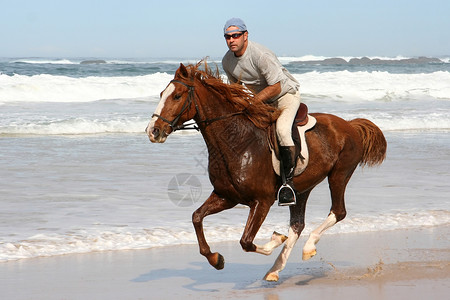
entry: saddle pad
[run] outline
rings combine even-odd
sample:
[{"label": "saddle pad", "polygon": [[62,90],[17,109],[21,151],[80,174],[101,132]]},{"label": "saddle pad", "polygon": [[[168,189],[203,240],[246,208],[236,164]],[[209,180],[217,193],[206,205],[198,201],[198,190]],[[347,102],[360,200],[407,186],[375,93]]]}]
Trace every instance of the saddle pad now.
[{"label": "saddle pad", "polygon": [[[317,121],[312,115],[308,115],[308,121],[305,125],[301,126],[297,126],[298,132],[300,137],[301,145],[301,155],[297,159],[296,167],[294,172],[294,176],[301,174],[306,168],[308,164],[309,160],[309,153],[306,141],[305,134],[306,132],[314,127]],[[280,177],[280,164],[279,160],[276,156],[272,148],[272,162],[275,173]],[[300,159],[301,156],[305,159]]]}]

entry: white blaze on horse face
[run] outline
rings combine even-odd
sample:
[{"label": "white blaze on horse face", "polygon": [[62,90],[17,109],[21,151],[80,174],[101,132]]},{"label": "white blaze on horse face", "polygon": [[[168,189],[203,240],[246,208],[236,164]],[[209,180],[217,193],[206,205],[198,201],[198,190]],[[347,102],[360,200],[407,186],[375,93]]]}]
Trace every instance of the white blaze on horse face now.
[{"label": "white blaze on horse face", "polygon": [[[160,115],[163,108],[168,97],[173,93],[175,89],[175,85],[171,83],[167,86],[167,87],[163,92],[159,103],[154,113]],[[158,117],[154,116],[153,116],[149,123],[147,127],[147,133],[149,136],[153,134],[152,133],[156,120],[157,122]]]}]

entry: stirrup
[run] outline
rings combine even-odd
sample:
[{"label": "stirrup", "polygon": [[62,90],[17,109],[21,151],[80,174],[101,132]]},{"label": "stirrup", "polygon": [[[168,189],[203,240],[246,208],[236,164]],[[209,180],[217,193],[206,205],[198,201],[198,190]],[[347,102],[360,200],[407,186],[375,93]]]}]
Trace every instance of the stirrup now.
[{"label": "stirrup", "polygon": [[294,189],[289,185],[287,184],[283,184],[279,189],[277,195],[278,205],[281,206],[289,206],[296,205],[296,197]]}]

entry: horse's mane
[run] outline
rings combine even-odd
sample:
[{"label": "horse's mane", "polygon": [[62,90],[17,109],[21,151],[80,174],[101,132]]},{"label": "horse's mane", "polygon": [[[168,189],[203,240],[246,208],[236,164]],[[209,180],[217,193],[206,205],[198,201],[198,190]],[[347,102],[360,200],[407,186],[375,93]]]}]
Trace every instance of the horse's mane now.
[{"label": "horse's mane", "polygon": [[[229,103],[237,113],[241,111],[256,127],[264,129],[271,125],[279,116],[279,111],[274,107],[259,101],[254,101],[255,97],[255,94],[243,85],[236,83],[228,84],[222,81],[218,68],[214,71],[209,68],[205,59],[194,65],[185,66],[190,77],[185,79],[193,78],[198,79],[204,86]],[[202,64],[204,65],[203,70],[199,68]]]}]

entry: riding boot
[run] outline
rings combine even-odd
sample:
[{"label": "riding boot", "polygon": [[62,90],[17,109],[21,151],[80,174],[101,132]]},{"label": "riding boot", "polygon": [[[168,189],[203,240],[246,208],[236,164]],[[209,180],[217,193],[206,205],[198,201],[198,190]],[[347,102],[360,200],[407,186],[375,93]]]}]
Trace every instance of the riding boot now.
[{"label": "riding boot", "polygon": [[280,146],[280,162],[281,167],[280,169],[282,180],[282,185],[278,192],[278,206],[288,206],[296,204],[296,193],[294,189],[293,181],[293,177],[295,168],[296,158],[295,150],[295,146]]}]

